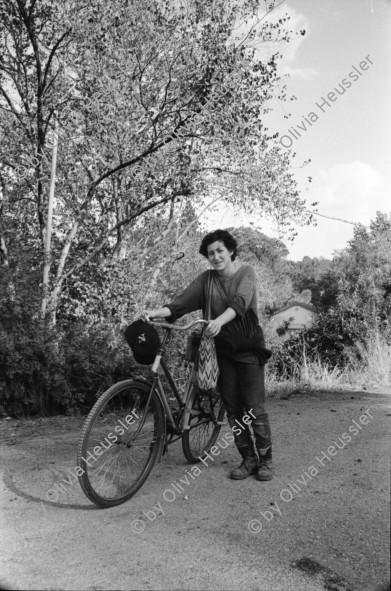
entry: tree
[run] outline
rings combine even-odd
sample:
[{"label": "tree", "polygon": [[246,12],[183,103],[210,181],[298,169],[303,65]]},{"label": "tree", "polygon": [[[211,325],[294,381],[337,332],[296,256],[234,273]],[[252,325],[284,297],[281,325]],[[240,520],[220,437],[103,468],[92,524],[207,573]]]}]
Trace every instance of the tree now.
[{"label": "tree", "polygon": [[327,272],[317,280],[312,279],[314,289],[316,310],[315,323],[306,334],[306,341],[315,355],[319,354],[322,360],[333,366],[338,365],[343,366],[349,362],[352,354],[366,346],[373,336],[377,339],[382,338],[389,343],[391,339],[391,334],[389,320],[391,312],[391,216],[377,211],[376,219],[370,222],[369,229],[357,224],[353,237],[346,248],[335,255]]},{"label": "tree", "polygon": [[346,321],[355,322],[362,328],[357,328],[364,336],[370,330],[389,327],[389,319],[391,311],[391,303],[389,295],[391,283],[391,216],[377,211],[375,220],[371,221],[369,231],[361,225],[355,226],[353,239],[348,243],[348,247],[340,253],[335,262],[335,266],[340,275],[338,299],[338,306]]},{"label": "tree", "polygon": [[[11,218],[17,235],[27,226],[26,242],[38,268],[46,265],[49,281],[43,292],[43,310],[50,308],[54,322],[60,292],[66,283],[99,252],[105,258],[125,249],[126,228],[140,222],[147,212],[159,209],[159,215],[166,215],[164,206],[190,197],[200,204],[210,196],[224,193],[225,198],[253,210],[261,209],[279,218],[282,224],[307,218],[289,167],[288,154],[281,152],[275,138],[270,138],[263,127],[262,115],[277,90],[276,55],[264,63],[257,57],[254,41],[287,40],[286,18],[275,24],[260,21],[255,28],[259,7],[258,2],[223,1],[178,3],[162,2],[149,5],[140,1],[114,0],[109,4],[96,0],[83,5],[75,1],[62,3],[57,0],[6,0],[0,12],[2,55],[0,63],[1,123],[4,140],[0,153],[3,194],[8,194],[2,214]],[[52,243],[49,256],[43,252],[47,232],[51,153],[57,136],[53,128],[58,123],[58,154]],[[20,255],[7,233],[1,235],[2,254],[15,264]],[[248,22],[247,32],[240,41],[233,38],[233,29],[242,21]]]}]

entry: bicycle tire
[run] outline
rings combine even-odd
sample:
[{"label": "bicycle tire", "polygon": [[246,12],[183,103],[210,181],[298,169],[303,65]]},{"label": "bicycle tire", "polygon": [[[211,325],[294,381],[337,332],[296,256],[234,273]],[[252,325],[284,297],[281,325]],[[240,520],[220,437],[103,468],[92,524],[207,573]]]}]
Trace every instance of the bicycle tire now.
[{"label": "bicycle tire", "polygon": [[189,405],[191,409],[190,419],[189,424],[191,428],[185,431],[182,437],[182,444],[183,452],[188,462],[195,464],[201,461],[200,456],[210,451],[216,441],[222,426],[217,423],[223,421],[225,409],[219,393],[215,390],[208,392],[203,392],[193,385],[189,395]]},{"label": "bicycle tire", "polygon": [[[151,386],[136,380],[125,380],[112,386],[99,398],[90,412],[85,422],[79,444],[77,459],[77,465],[84,472],[78,476],[81,487],[87,498],[100,507],[112,507],[125,502],[137,492],[147,479],[155,463],[161,454],[165,436],[165,425],[164,412],[160,399],[154,391],[147,410],[146,405]],[[141,421],[145,419],[144,423],[140,431]],[[99,454],[98,447],[105,450]]]}]

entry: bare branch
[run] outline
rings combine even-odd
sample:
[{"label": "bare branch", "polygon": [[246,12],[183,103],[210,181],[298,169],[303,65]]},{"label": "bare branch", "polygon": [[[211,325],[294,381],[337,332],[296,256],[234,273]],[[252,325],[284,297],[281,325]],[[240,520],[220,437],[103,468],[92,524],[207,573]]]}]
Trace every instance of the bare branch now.
[{"label": "bare branch", "polygon": [[[43,90],[42,94],[44,94],[47,89],[53,81],[53,79],[45,89],[46,85],[47,78],[53,58],[54,58],[55,53],[63,40],[72,30],[70,27],[61,37],[60,37],[53,47],[51,51],[47,62],[45,67],[42,84]],[[56,74],[55,78],[58,75]]]},{"label": "bare branch", "polygon": [[18,120],[22,127],[23,127],[30,137],[28,128],[24,122],[21,113],[17,111],[13,104],[13,103],[7,92],[6,92],[2,86],[0,86],[0,91],[10,108],[10,110],[13,114]]},{"label": "bare branch", "polygon": [[[137,212],[115,224],[106,234],[99,245],[86,257],[79,263],[75,265],[68,271],[58,278],[61,283],[68,277],[70,276],[78,270],[98,254],[102,250],[110,236],[120,228],[123,226],[128,224],[148,211],[164,203],[166,203],[173,199],[172,194],[161,199],[151,203],[141,208]],[[179,197],[180,193],[174,196]]]},{"label": "bare branch", "polygon": [[187,119],[180,122],[172,132],[163,140],[158,144],[149,146],[146,150],[137,156],[127,161],[120,164],[116,167],[108,171],[102,175],[95,181],[91,185],[88,191],[86,199],[82,207],[84,209],[89,202],[97,186],[103,181],[123,169],[128,168],[143,160],[148,156],[154,153],[175,139],[181,127],[183,127],[187,121]]}]

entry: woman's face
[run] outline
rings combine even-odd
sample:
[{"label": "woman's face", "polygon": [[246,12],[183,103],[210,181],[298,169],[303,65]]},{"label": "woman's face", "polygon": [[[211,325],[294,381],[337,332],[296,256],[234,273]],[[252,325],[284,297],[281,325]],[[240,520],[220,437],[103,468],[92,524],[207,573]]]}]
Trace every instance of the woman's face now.
[{"label": "woman's face", "polygon": [[220,241],[216,241],[212,243],[207,246],[208,259],[215,270],[219,272],[224,272],[228,268],[230,268],[233,264],[231,258],[233,251],[226,248],[224,242]]}]

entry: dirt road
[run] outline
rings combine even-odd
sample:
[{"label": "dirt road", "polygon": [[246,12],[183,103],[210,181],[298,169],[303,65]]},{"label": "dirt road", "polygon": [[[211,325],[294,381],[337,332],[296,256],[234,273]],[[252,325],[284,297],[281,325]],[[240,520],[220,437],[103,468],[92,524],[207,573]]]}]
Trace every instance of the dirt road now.
[{"label": "dirt road", "polygon": [[[134,498],[119,507],[105,510],[94,508],[84,496],[77,482],[70,480],[55,502],[49,502],[46,492],[68,476],[76,461],[76,449],[82,420],[69,417],[18,421],[2,420],[1,544],[0,579],[3,588],[22,589],[143,589],[290,591],[347,590],[382,590],[389,574],[389,436],[391,421],[391,394],[346,392],[336,394],[322,393],[293,396],[287,400],[269,400],[268,405],[274,440],[275,478],[270,482],[257,482],[253,477],[241,482],[229,480],[229,468],[239,462],[233,444],[207,465],[201,464],[202,472],[195,478],[190,478],[180,443],[175,443]],[[229,429],[225,425],[220,437]]]}]

